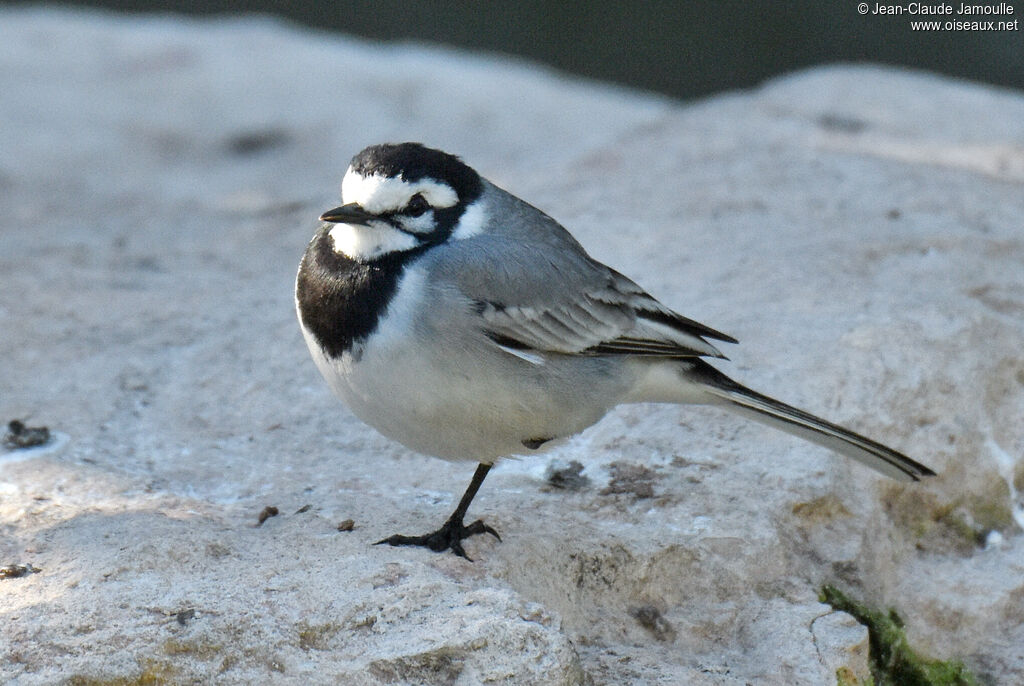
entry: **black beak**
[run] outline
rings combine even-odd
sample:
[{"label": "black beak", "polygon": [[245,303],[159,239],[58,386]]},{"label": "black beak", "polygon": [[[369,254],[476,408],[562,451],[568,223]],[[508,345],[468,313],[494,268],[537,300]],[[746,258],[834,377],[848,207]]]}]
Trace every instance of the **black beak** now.
[{"label": "black beak", "polygon": [[374,217],[356,203],[350,203],[327,211],[320,215],[319,220],[330,223],[343,223],[361,225],[365,225]]}]

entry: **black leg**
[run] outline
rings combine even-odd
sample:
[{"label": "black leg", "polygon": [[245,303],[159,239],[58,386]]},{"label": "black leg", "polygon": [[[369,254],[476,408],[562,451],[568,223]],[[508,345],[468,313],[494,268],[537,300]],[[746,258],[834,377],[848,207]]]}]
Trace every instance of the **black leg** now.
[{"label": "black leg", "polygon": [[462,540],[472,535],[488,533],[494,536],[500,541],[500,537],[496,531],[478,519],[465,527],[463,521],[470,504],[483,482],[492,465],[480,464],[477,468],[471,481],[458,506],[443,526],[433,533],[417,536],[394,535],[375,544],[388,544],[394,546],[419,546],[426,547],[437,553],[449,549],[454,553],[469,560],[461,544]]}]

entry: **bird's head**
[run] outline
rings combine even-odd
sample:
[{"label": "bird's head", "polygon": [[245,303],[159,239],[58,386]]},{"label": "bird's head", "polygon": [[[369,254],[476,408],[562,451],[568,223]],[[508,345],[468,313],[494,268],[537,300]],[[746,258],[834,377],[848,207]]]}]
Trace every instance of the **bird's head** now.
[{"label": "bird's head", "polygon": [[457,157],[416,143],[374,145],[364,149],[353,158],[342,182],[342,205],[323,213],[319,219],[333,225],[329,230],[335,251],[360,262],[371,262],[392,253],[408,251],[422,246],[439,244],[453,237],[464,238],[482,231],[484,216],[478,201],[484,188],[481,177]]}]

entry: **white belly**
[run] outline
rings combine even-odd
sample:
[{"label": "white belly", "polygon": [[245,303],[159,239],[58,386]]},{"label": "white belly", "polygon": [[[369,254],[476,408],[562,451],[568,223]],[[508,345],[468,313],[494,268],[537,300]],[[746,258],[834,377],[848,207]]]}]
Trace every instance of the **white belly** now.
[{"label": "white belly", "polygon": [[316,364],[331,387],[356,416],[385,435],[418,452],[452,460],[471,460],[490,463],[503,456],[533,452],[524,445],[523,440],[560,438],[577,433],[601,418],[623,393],[619,383],[603,383],[586,388],[571,382],[567,364],[573,364],[572,358],[546,363],[547,369],[535,369],[533,365],[493,347],[493,359],[481,359],[479,355],[452,353],[433,357],[399,346],[382,351],[357,349],[337,359],[329,359],[307,333],[306,339]]},{"label": "white belly", "polygon": [[469,314],[430,307],[440,299],[426,288],[423,273],[413,267],[405,273],[386,314],[371,337],[336,358],[328,357],[305,326],[302,331],[315,363],[333,390],[359,419],[414,451],[451,460],[471,460],[490,463],[503,456],[533,452],[522,441],[550,440],[575,434],[599,420],[612,407],[626,399],[642,374],[634,365],[621,359],[551,355],[538,365],[502,350],[466,319]]}]

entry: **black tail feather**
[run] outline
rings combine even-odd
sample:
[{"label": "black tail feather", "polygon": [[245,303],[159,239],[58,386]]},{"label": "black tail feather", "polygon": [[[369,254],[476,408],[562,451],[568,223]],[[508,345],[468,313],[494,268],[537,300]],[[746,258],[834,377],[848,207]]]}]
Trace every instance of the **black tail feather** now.
[{"label": "black tail feather", "polygon": [[704,383],[708,392],[726,401],[729,409],[852,458],[894,479],[905,481],[916,481],[923,477],[934,476],[935,472],[926,466],[884,445],[837,425],[742,386],[702,360],[694,360],[692,369],[687,373]]}]

